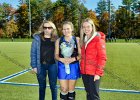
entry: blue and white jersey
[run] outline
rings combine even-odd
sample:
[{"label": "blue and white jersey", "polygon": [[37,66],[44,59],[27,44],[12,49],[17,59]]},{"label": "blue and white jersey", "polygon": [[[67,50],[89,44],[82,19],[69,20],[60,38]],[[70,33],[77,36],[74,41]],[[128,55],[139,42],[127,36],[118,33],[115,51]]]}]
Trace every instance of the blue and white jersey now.
[{"label": "blue and white jersey", "polygon": [[[58,62],[58,79],[61,80],[77,80],[80,76],[80,72],[79,61],[76,61],[69,64],[70,73],[68,74],[65,69],[66,69],[66,65],[63,63],[59,61]],[[71,38],[70,42],[65,41],[65,38],[63,37],[61,37],[59,43],[59,55],[61,58],[65,58],[66,56],[69,57],[74,57],[78,56],[78,51],[76,37],[72,37],[72,40]]]}]

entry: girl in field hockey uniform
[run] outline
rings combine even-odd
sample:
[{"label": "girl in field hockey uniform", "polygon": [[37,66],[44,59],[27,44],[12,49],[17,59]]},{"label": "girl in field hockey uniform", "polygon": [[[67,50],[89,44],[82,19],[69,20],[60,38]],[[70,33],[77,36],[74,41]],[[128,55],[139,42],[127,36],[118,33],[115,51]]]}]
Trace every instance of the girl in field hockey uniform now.
[{"label": "girl in field hockey uniform", "polygon": [[57,86],[56,88],[57,80],[57,68],[54,57],[55,45],[55,41],[57,38],[57,33],[55,25],[50,21],[44,21],[42,25],[42,29],[43,31],[41,33],[33,35],[34,39],[32,43],[31,50],[31,67],[33,68],[33,72],[35,72],[36,73],[39,85],[39,100],[45,100],[46,83],[46,77],[48,73],[49,83],[50,87],[52,96],[52,100],[57,100]]},{"label": "girl in field hockey uniform", "polygon": [[63,36],[56,41],[55,53],[55,57],[58,61],[58,77],[60,84],[61,91],[60,96],[60,100],[75,100],[75,93],[74,89],[75,89],[76,80],[80,77],[80,73],[79,62],[81,50],[80,49],[79,38],[72,36],[74,28],[72,23],[70,22],[64,22],[63,25],[63,29],[62,31],[64,36]]},{"label": "girl in field hockey uniform", "polygon": [[87,100],[100,100],[99,93],[99,89],[100,77],[103,76],[103,69],[105,65],[106,61],[106,52],[105,39],[105,35],[101,32],[97,32],[95,28],[95,26],[92,20],[88,18],[86,19],[85,19],[81,25],[81,31],[80,35],[81,39],[81,43],[80,41],[82,47],[81,52],[81,59],[80,66],[82,77],[82,78],[85,88],[87,95]]}]

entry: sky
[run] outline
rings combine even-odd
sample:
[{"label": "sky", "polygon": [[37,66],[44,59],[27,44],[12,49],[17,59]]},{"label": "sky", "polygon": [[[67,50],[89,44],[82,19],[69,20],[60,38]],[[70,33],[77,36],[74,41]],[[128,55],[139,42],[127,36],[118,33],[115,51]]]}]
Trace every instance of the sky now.
[{"label": "sky", "polygon": [[[85,6],[90,10],[90,9],[95,10],[96,7],[97,9],[97,3],[101,0],[86,0]],[[122,0],[110,0],[113,5],[114,7],[115,5],[116,10],[120,4],[121,6],[122,4]],[[109,0],[105,0],[107,1]]]},{"label": "sky", "polygon": [[[101,1],[99,0],[86,0],[85,6],[90,10],[90,9],[95,10],[95,9],[97,6],[97,2]],[[0,4],[1,3],[5,2],[12,5],[12,7],[17,8],[18,6],[16,5],[19,5],[19,0],[0,0]],[[115,7],[116,8],[117,8],[119,7],[117,6],[122,4],[122,0],[110,0],[111,2]],[[55,1],[57,0],[53,0],[51,1]],[[106,0],[106,1],[107,1],[108,0]]]}]

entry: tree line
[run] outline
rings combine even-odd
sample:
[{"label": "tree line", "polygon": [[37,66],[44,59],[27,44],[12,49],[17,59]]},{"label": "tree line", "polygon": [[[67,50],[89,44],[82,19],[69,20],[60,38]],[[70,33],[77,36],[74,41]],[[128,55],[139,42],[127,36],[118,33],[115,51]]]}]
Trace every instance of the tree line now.
[{"label": "tree line", "polygon": [[[54,22],[57,27],[59,36],[60,35],[62,35],[62,25],[63,21],[71,21],[74,25],[75,29],[75,33],[78,37],[79,35],[80,27],[82,20],[83,19],[88,17],[92,19],[95,23],[97,30],[100,31],[104,32],[106,34],[107,38],[140,38],[140,1],[138,0],[122,0],[122,6],[121,6],[117,9],[113,6],[111,2],[107,2],[106,0],[100,0],[97,5],[97,7],[95,11],[86,9],[88,8],[83,4],[87,2],[86,0],[58,0],[55,2],[50,1],[52,0],[30,0],[31,20],[31,31],[32,35],[37,32],[39,31],[41,23],[45,20],[50,20]],[[30,37],[29,30],[29,0],[24,0],[24,2],[18,1],[20,2],[20,6],[16,9],[11,6],[11,5],[6,3],[0,4],[0,38],[7,37],[12,37],[17,38],[22,37],[20,38]],[[110,26],[110,31],[109,29]]]}]

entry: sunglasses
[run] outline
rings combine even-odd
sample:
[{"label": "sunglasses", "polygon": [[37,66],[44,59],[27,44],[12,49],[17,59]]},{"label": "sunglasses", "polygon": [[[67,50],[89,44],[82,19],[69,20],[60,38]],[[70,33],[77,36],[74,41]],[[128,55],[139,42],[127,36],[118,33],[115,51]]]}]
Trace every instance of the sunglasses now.
[{"label": "sunglasses", "polygon": [[44,25],[43,29],[53,29],[53,27],[45,27]]}]

